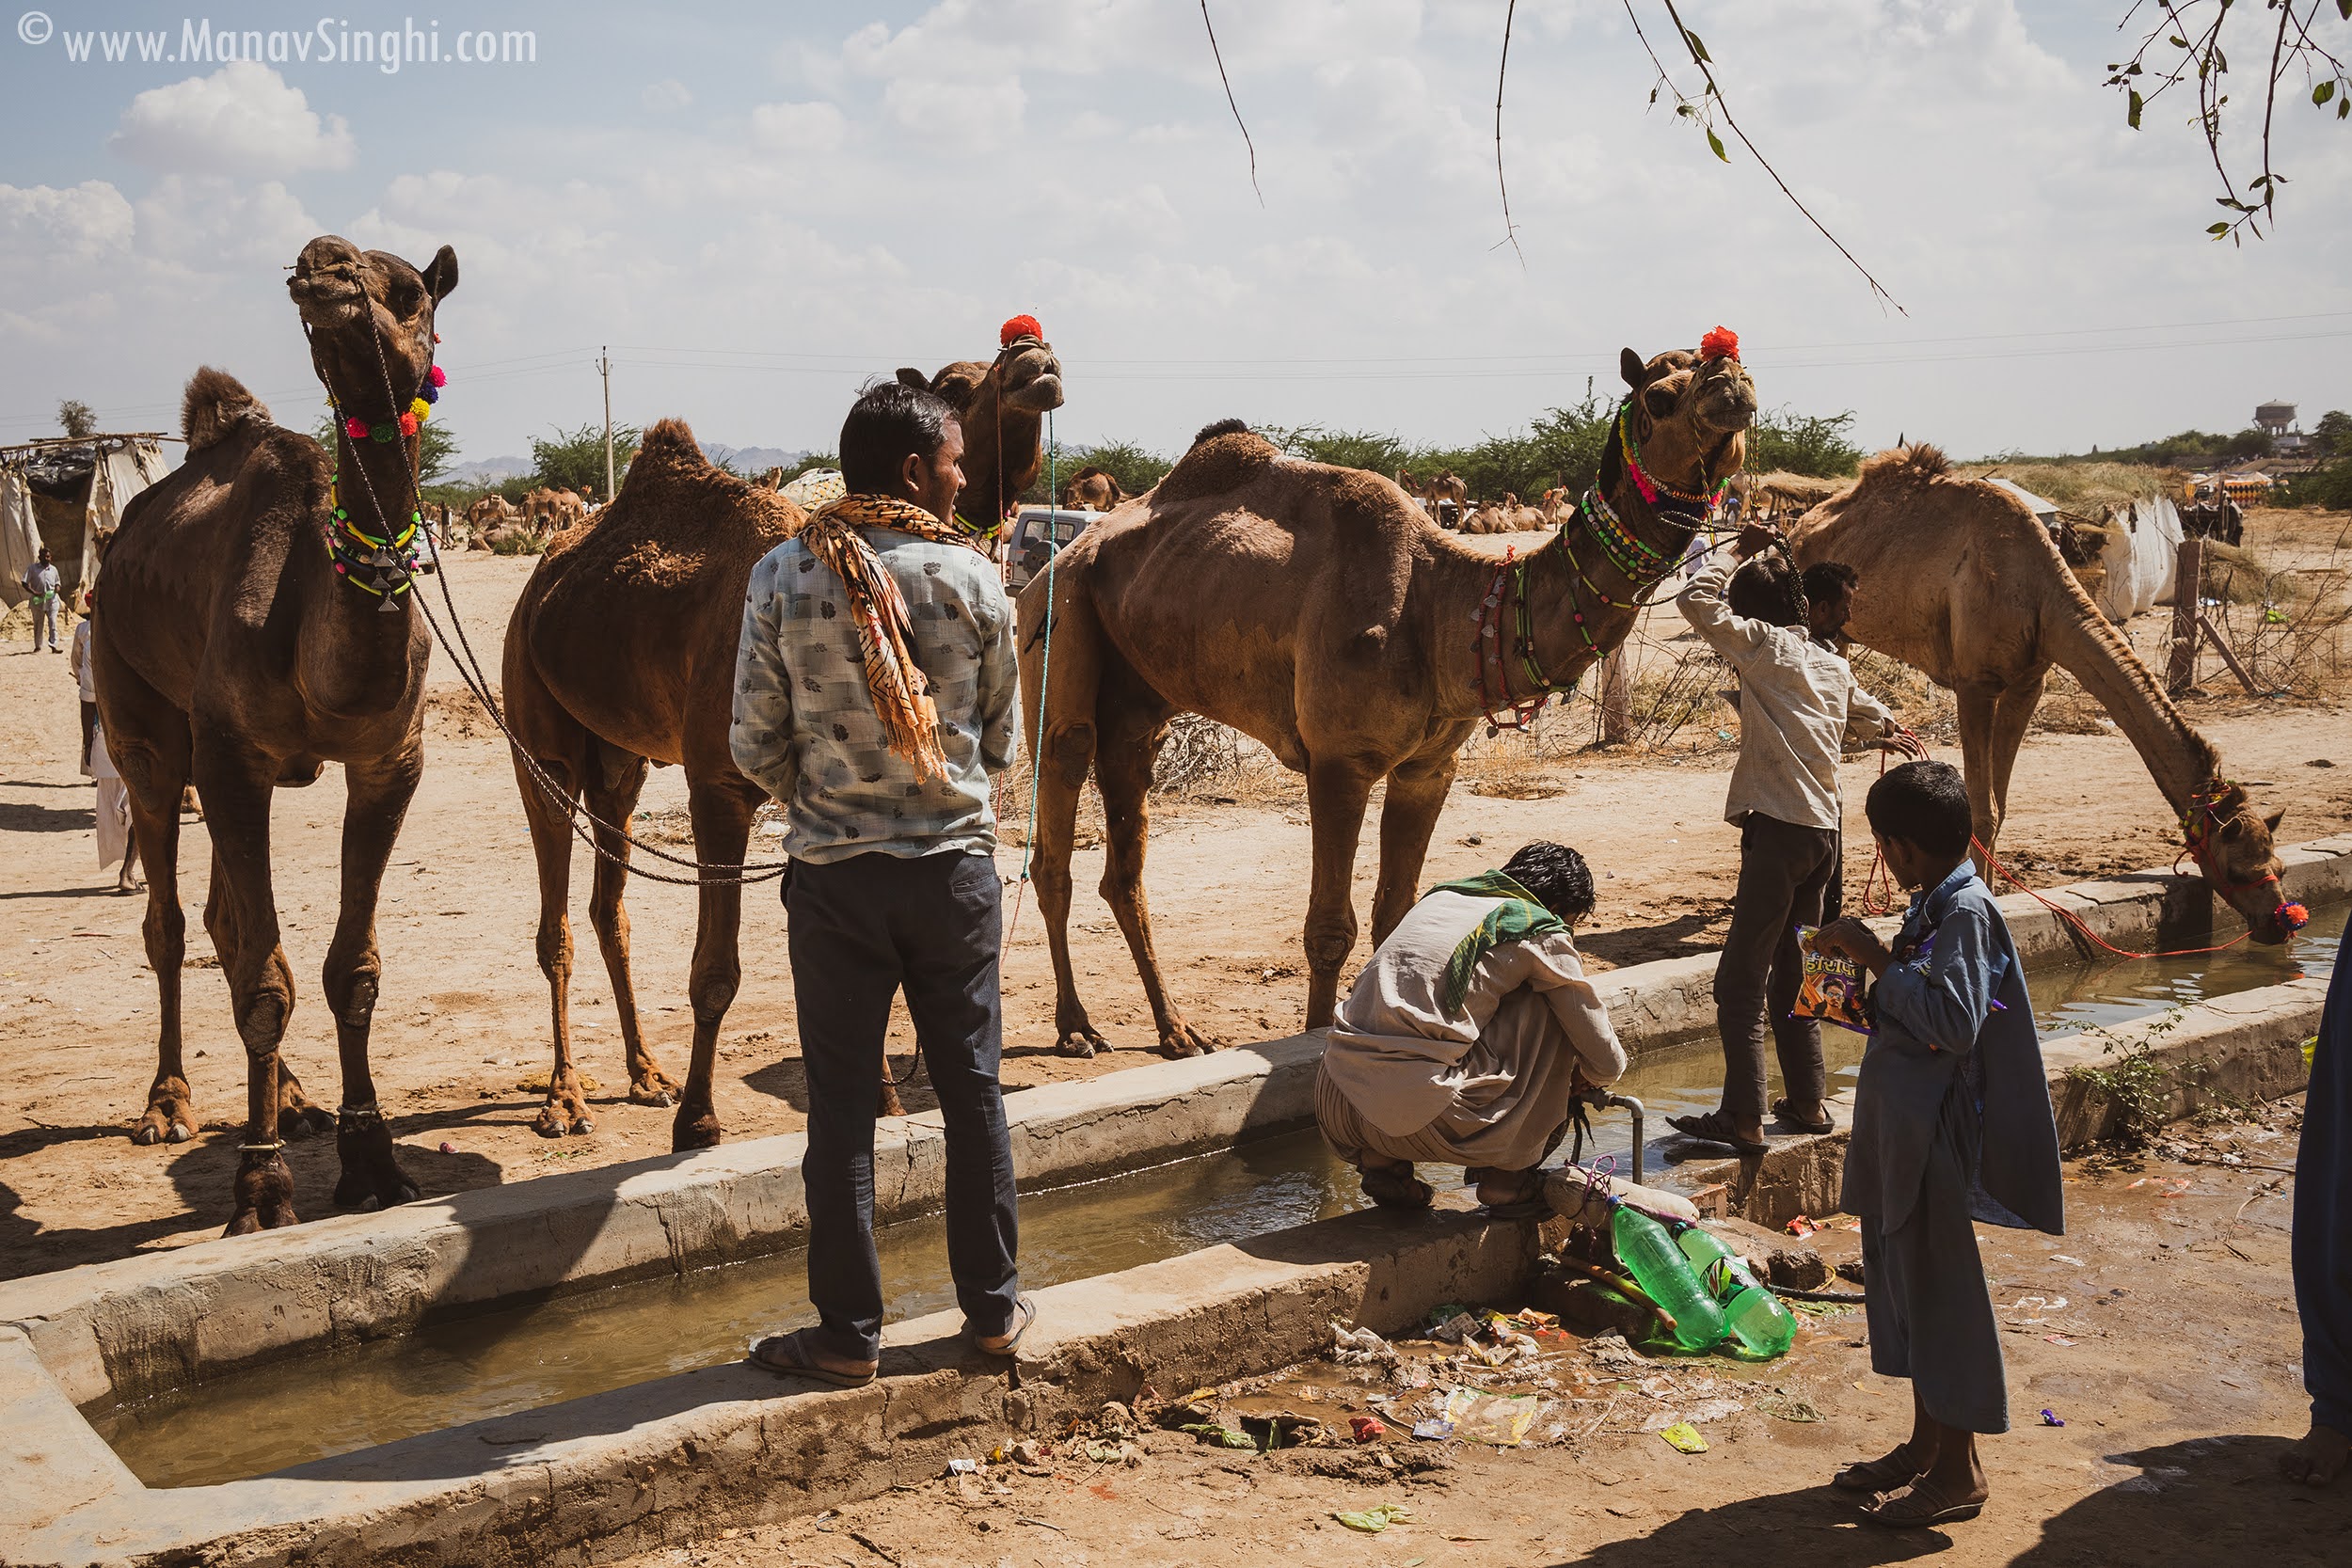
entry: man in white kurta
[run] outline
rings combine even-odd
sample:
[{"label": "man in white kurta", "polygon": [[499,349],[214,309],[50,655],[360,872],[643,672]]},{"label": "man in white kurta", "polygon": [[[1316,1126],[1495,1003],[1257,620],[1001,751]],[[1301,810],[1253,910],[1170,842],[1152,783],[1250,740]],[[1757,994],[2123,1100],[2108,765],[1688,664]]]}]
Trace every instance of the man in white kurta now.
[{"label": "man in white kurta", "polygon": [[1561,846],[1536,842],[1522,848],[1501,871],[1434,888],[1419,901],[1380,946],[1338,1010],[1317,1076],[1317,1122],[1335,1149],[1363,1173],[1366,1193],[1387,1206],[1420,1207],[1432,1196],[1410,1168],[1421,1161],[1469,1166],[1482,1201],[1500,1208],[1535,1204],[1541,1191],[1536,1170],[1566,1129],[1571,1101],[1582,1087],[1614,1082],[1628,1060],[1576,951],[1571,927],[1593,908],[1593,881],[1581,855]]}]

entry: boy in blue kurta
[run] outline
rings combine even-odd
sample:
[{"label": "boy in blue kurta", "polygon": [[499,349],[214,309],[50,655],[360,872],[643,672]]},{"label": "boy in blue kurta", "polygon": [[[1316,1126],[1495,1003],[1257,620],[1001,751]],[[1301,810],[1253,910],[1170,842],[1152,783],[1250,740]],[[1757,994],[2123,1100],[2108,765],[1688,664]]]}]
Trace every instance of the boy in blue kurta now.
[{"label": "boy in blue kurta", "polygon": [[2004,1362],[1973,1222],[2063,1234],[2058,1144],[2032,1011],[2016,949],[1994,900],[1970,862],[1970,811],[1962,774],[1946,763],[1916,761],[1888,770],[1869,792],[1865,809],[1882,857],[1899,886],[1917,890],[1891,949],[1857,920],[1840,920],[1819,933],[1817,945],[1859,960],[1877,979],[1870,1002],[1874,1032],[1862,1062],[1840,1204],[1863,1219],[1866,1307],[1873,1370],[1913,1382],[1915,1425],[1909,1439],[1885,1457],[1847,1466],[1833,1479],[1843,1489],[1880,1495],[1865,1513],[1874,1523],[1907,1528],[1975,1518],[1989,1495],[1975,1436],[2008,1430]]}]

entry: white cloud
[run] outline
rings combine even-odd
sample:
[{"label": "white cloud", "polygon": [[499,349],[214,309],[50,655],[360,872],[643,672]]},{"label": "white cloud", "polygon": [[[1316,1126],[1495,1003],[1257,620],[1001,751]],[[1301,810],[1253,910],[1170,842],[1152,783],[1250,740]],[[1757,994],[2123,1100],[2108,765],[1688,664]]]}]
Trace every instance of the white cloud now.
[{"label": "white cloud", "polygon": [[358,151],[347,122],[340,116],[322,117],[309,107],[304,93],[264,64],[238,59],[207,77],[194,77],[139,93],[130,103],[107,146],[121,156],[166,173],[280,176],[314,169],[339,169],[350,166]]},{"label": "white cloud", "polygon": [[847,120],[841,111],[830,103],[769,103],[755,107],[751,116],[753,144],[763,151],[788,154],[828,153],[840,149],[846,137]]},{"label": "white cloud", "polygon": [[1017,76],[1005,76],[984,81],[966,81],[948,78],[896,77],[884,87],[883,103],[892,119],[904,129],[935,139],[936,151],[968,154],[993,151],[1018,136],[1028,97]]},{"label": "white cloud", "polygon": [[666,78],[646,86],[640,93],[640,103],[649,111],[656,113],[670,113],[684,109],[693,103],[693,93],[682,82],[675,78]]},{"label": "white cloud", "polygon": [[39,261],[86,263],[128,250],[136,226],[132,205],[112,183],[92,180],[69,188],[0,184],[0,252],[20,265]]},{"label": "white cloud", "polygon": [[167,175],[136,204],[138,247],[143,255],[197,270],[288,265],[321,229],[282,183],[271,181],[248,188],[224,177]]}]

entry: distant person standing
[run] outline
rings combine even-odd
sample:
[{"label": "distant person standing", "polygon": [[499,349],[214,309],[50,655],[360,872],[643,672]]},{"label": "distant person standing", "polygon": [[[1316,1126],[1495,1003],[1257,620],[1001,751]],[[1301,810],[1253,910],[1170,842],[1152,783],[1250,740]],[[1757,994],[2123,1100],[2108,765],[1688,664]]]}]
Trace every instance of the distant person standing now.
[{"label": "distant person standing", "polygon": [[24,573],[21,583],[30,596],[34,652],[40,651],[45,628],[50,652],[62,652],[57,637],[56,617],[60,578],[48,548],[39,549],[36,562]]},{"label": "distant person standing", "polygon": [[96,601],[93,594],[86,596],[84,611],[76,623],[71,642],[69,667],[77,681],[79,689],[81,747],[80,768],[84,777],[93,777],[92,753],[97,714],[91,652],[91,619],[88,609]]},{"label": "distant person standing", "polygon": [[755,1342],[750,1359],[768,1370],[850,1387],[877,1376],[884,1303],[873,1229],[875,1122],[891,1004],[902,990],[945,1122],[946,1253],[968,1343],[985,1354],[1011,1355],[1036,1313],[1018,1287],[1016,1196],[1001,1086],[1001,906],[990,774],[1010,767],[1018,730],[1014,617],[985,541],[954,519],[964,442],[951,404],[895,380],[866,388],[848,415],[838,444],[848,491],[753,568],[743,610],[729,743],[736,765],[787,808],[787,939],[807,1087],[808,1291],[818,1323]]}]

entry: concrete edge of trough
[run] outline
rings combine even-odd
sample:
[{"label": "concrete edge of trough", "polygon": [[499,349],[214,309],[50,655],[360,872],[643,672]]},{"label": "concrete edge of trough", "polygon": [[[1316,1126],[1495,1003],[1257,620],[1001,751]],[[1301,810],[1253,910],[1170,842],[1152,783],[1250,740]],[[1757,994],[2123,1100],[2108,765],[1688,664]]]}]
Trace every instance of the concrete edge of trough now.
[{"label": "concrete edge of trough", "polygon": [[[405,1332],[429,1317],[460,1314],[502,1300],[566,1294],[785,1250],[805,1236],[802,1134],[787,1134],[485,1188],[375,1213],[327,1217],[295,1227],[0,1282],[0,1323],[20,1327],[75,1402],[144,1395],[288,1355]],[[1019,1183],[1030,1192],[1139,1168],[1311,1124],[1312,1071],[1321,1038],[1306,1034],[1022,1091],[1006,1099]],[[2178,940],[2201,930],[2214,907],[2200,879],[2153,871],[2044,892],[2112,942]],[[1658,1044],[1711,1024],[1713,953],[1601,973],[1596,983],[1629,1044]],[[925,1112],[877,1128],[877,1214],[885,1223],[935,1210],[946,1177],[941,1117]],[[2281,850],[2288,895],[2317,903],[2352,895],[2352,836]],[[2056,915],[2026,894],[2000,900],[2026,959],[2075,955],[2074,940]]]},{"label": "concrete edge of trough", "polygon": [[[2296,1092],[2309,1082],[2301,1045],[2317,1028],[2328,989],[2326,980],[2310,977],[2235,993],[2162,1014],[2043,1044],[2043,1054],[2061,1146],[2072,1152],[2107,1133],[2122,1113],[2109,1098],[2076,1073],[2077,1069],[2097,1069],[2142,1050],[2168,1076],[2167,1120],[2183,1118],[2211,1104],[2273,1099]],[[1839,1132],[1775,1140],[1761,1158],[1681,1163],[1654,1180],[1691,1194],[1703,1209],[1778,1230],[1795,1216],[1836,1212],[1854,1096],[1850,1087],[1830,1100]]]},{"label": "concrete edge of trough", "polygon": [[8,1374],[0,1448],[0,1560],[22,1565],[234,1561],[247,1568],[538,1564],[594,1540],[600,1559],[674,1543],[719,1527],[764,1524],[843,1504],[940,1473],[950,1457],[977,1455],[1002,1435],[1052,1432],[1148,1385],[1164,1391],[1276,1370],[1327,1348],[1332,1319],[1393,1335],[1447,1300],[1495,1299],[1523,1281],[1542,1243],[1533,1222],[1488,1222],[1457,1210],[1467,1200],[1453,1194],[1435,1214],[1357,1213],[1037,1291],[1040,1318],[1015,1378],[961,1350],[952,1311],[894,1325],[886,1333],[883,1379],[863,1390],[802,1392],[740,1362],[436,1433],[260,1479],[203,1487],[149,1490],[128,1474],[39,1365],[23,1335],[0,1328],[0,1369]]}]

